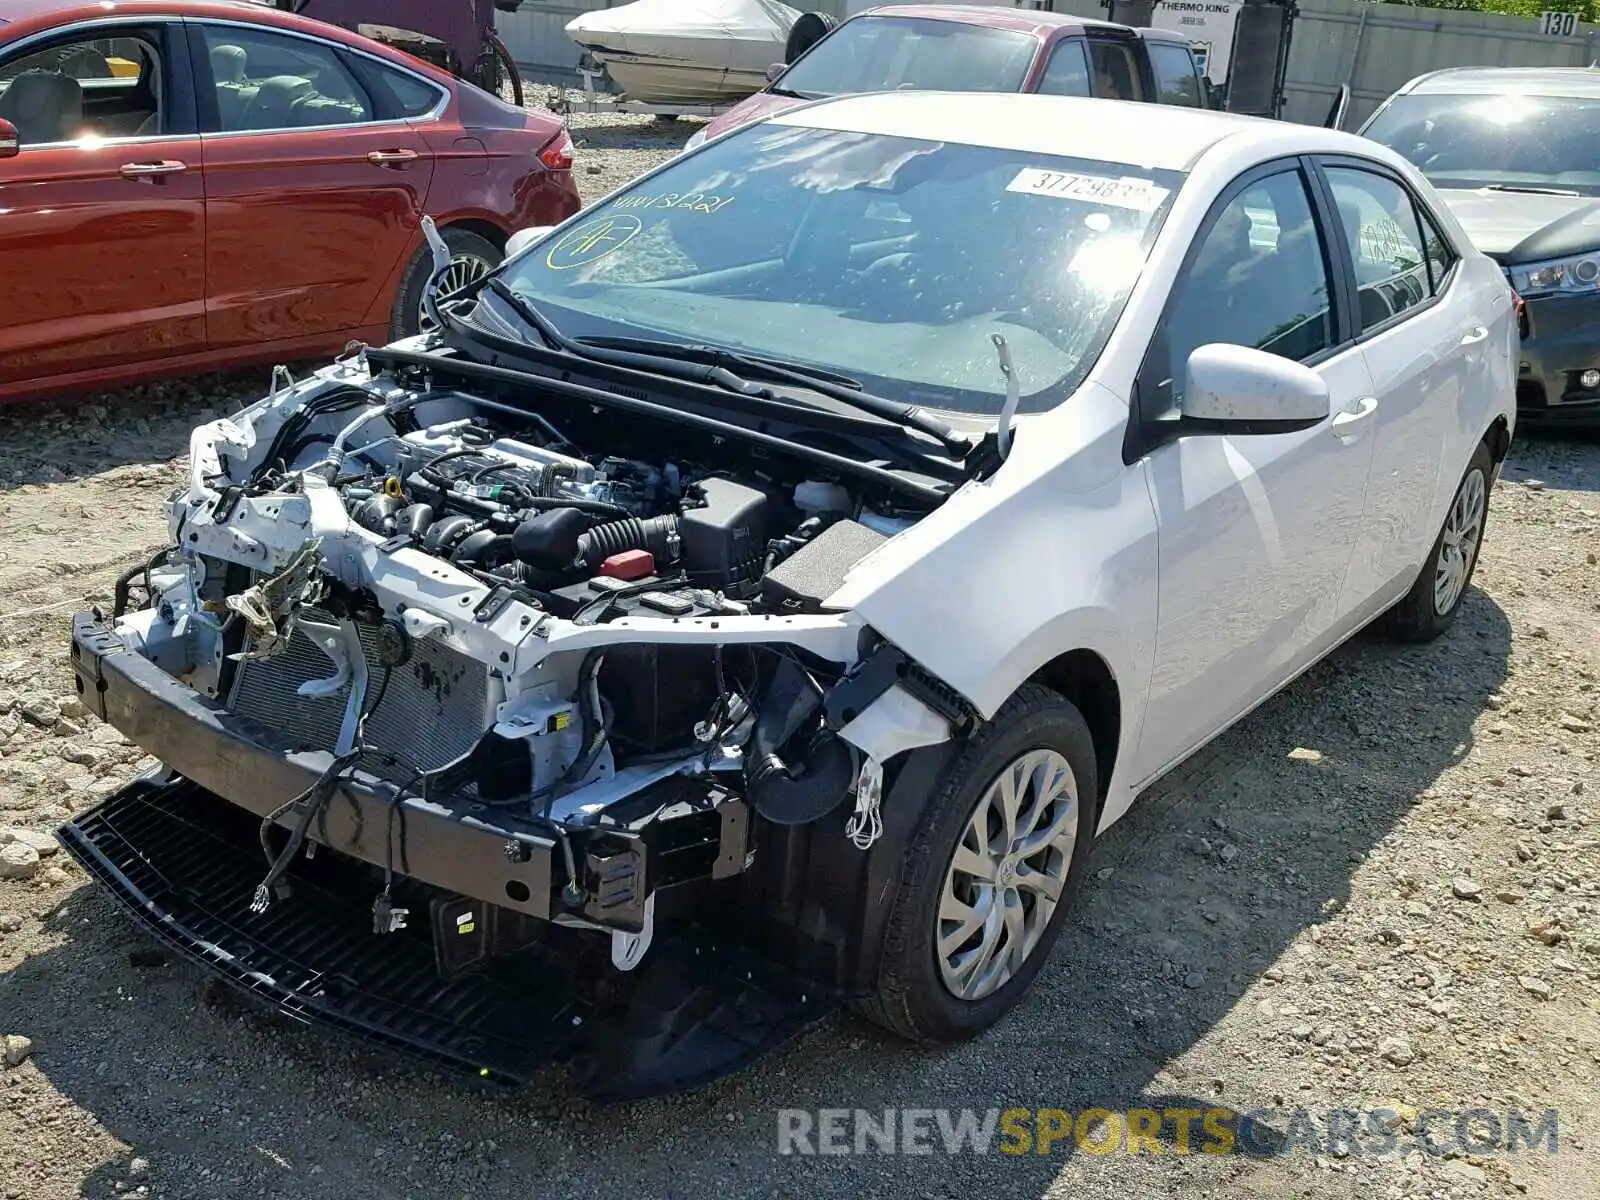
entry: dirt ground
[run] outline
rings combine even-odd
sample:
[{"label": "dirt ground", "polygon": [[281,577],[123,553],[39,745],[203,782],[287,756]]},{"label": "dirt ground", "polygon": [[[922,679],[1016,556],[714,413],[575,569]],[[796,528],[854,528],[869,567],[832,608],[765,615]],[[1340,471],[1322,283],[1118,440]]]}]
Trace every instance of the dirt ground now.
[{"label": "dirt ground", "polygon": [[[1148,795],[1096,848],[1081,904],[1030,999],[987,1035],[960,1047],[917,1051],[851,1018],[833,1020],[739,1076],[673,1099],[596,1109],[559,1086],[499,1097],[227,1003],[201,974],[156,950],[57,852],[24,879],[0,879],[0,1030],[11,1067],[0,1069],[0,1193],[10,1200],[124,1196],[454,1200],[499,1196],[1108,1197],[1165,1195],[1351,1197],[1600,1197],[1600,780],[1596,672],[1600,665],[1600,438],[1521,436],[1495,495],[1478,580],[1451,635],[1422,649],[1358,638]],[[179,485],[189,427],[259,393],[266,371],[0,410],[0,826],[42,833],[120,784],[139,766],[140,752],[73,704],[65,653],[69,614],[108,595],[114,575],[164,543],[163,499]],[[1048,1154],[779,1156],[778,1110],[885,1107],[1264,1110],[1258,1140],[1279,1154],[1087,1153],[1062,1140]],[[1414,1136],[1426,1110],[1558,1111],[1556,1150],[1422,1153]],[[579,171],[591,196],[616,186],[692,129],[590,128]],[[1392,1153],[1341,1136],[1323,1113],[1379,1108],[1398,1114]]]}]

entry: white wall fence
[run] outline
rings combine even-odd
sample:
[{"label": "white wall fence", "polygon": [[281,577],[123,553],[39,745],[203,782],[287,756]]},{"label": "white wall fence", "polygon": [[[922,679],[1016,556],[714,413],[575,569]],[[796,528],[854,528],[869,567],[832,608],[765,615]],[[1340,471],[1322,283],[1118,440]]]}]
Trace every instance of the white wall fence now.
[{"label": "white wall fence", "polygon": [[607,0],[526,0],[515,14],[496,12],[496,28],[526,82],[572,87],[580,84],[577,68],[582,52],[565,33],[565,25],[581,13],[618,6]]},{"label": "white wall fence", "polygon": [[[1460,66],[1588,66],[1600,57],[1600,27],[1580,22],[1547,33],[1541,20],[1472,12],[1350,0],[1299,0],[1285,75],[1283,118],[1321,125],[1342,83],[1351,86],[1352,100],[1344,127],[1355,128],[1385,97],[1410,78],[1430,70]],[[580,52],[563,31],[566,24],[582,12],[618,6],[624,0],[526,0],[516,14],[497,14],[500,33],[525,76],[531,82],[575,86]],[[828,11],[840,17],[873,5],[911,0],[789,0],[798,9]],[[1082,16],[1105,17],[1107,7],[1099,0],[1054,0],[1048,7]],[[1013,0],[965,0],[1006,5]],[[1038,7],[1023,0],[1016,0],[1017,7]]]},{"label": "white wall fence", "polygon": [[1494,14],[1346,0],[1300,0],[1285,78],[1284,119],[1322,124],[1342,83],[1350,86],[1353,98],[1343,127],[1353,130],[1389,95],[1406,81],[1428,71],[1450,67],[1495,66],[1588,66],[1600,56],[1600,28],[1578,21],[1569,32],[1544,33],[1540,20]]}]

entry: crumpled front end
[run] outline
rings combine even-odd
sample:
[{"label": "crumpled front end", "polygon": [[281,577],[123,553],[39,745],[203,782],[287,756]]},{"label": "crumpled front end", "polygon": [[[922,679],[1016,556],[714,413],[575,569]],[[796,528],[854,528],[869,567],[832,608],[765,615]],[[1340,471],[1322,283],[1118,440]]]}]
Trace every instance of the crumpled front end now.
[{"label": "crumpled front end", "polygon": [[827,597],[927,506],[768,452],[755,456],[691,429],[581,410],[558,422],[514,388],[443,388],[419,372],[374,373],[353,359],[194,432],[189,485],[170,500],[171,547],[119,581],[114,611],[76,616],[71,649],[83,702],[165,765],[62,829],[66,847],[161,938],[285,1010],[492,1077],[518,1081],[547,1059],[579,1060],[596,1094],[641,1094],[716,1075],[789,1033],[851,986],[848,897],[808,932],[799,928],[813,871],[795,867],[797,846],[841,877],[861,872],[882,827],[881,804],[911,751],[947,743],[971,716],[964,702]]}]

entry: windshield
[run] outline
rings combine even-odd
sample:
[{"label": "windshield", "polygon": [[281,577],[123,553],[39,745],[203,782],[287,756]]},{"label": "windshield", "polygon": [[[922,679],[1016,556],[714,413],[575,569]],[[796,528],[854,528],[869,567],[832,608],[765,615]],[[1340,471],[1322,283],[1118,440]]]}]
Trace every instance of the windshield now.
[{"label": "windshield", "polygon": [[1006,395],[991,334],[1003,334],[1019,376],[1023,412],[1050,407],[1092,368],[1118,316],[1183,176],[1109,163],[934,141],[766,124],[732,133],[648,176],[505,264],[503,278],[573,337],[636,336],[723,347],[834,370],[889,398],[955,412],[997,415]]},{"label": "windshield", "polygon": [[884,90],[907,89],[985,92],[1020,92],[1039,42],[1029,34],[937,19],[884,16],[849,20],[817,45],[782,76],[775,90],[811,98]]},{"label": "windshield", "polygon": [[1364,136],[1390,147],[1412,161],[1434,185],[1442,188],[1527,187],[1600,195],[1600,101],[1579,97],[1544,97],[1514,94],[1424,94],[1398,97],[1363,131]]}]

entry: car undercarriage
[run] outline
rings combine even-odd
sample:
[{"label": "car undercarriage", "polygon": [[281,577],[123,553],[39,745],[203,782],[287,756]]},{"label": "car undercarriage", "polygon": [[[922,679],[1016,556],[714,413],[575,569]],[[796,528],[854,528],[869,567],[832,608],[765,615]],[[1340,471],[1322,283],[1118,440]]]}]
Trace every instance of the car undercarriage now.
[{"label": "car undercarriage", "polygon": [[503,1083],[524,1083],[546,1062],[568,1061],[591,1096],[632,1096],[690,1085],[737,1066],[869,986],[883,891],[941,766],[972,715],[966,702],[854,615],[827,604],[851,569],[938,504],[951,485],[823,449],[827,439],[780,438],[608,392],[592,405],[582,387],[390,348],[346,359],[192,435],[190,484],[170,500],[171,546],[118,580],[113,610],[76,616],[71,651],[82,700],[163,764],[60,830],[65,847],[160,938],[283,1011]]}]

